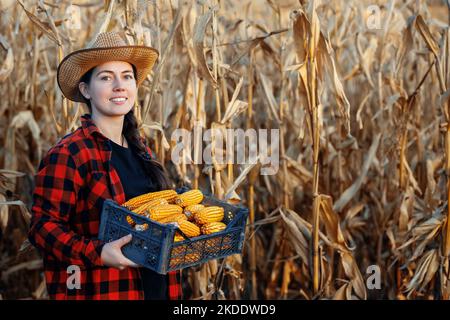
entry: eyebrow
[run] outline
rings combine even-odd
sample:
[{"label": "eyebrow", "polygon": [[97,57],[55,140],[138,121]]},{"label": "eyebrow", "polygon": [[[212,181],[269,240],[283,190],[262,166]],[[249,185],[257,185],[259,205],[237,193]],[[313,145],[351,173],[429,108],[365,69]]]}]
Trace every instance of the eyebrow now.
[{"label": "eyebrow", "polygon": [[[102,73],[106,72],[107,73],[114,74],[114,72],[110,70],[103,70],[99,72],[95,75],[97,76]],[[123,73],[121,74],[126,73],[131,73],[134,71],[130,70],[126,70],[121,72]]]}]

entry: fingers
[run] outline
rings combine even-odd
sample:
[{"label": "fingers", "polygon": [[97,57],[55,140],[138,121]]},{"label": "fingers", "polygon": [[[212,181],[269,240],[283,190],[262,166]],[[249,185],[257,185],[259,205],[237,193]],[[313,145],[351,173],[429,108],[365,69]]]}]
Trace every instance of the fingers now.
[{"label": "fingers", "polygon": [[119,268],[120,270],[124,270],[127,267],[139,267],[139,265],[137,264],[125,257],[120,249],[120,248],[128,243],[132,240],[132,234],[130,234],[128,235],[123,237],[117,240],[118,241],[119,255],[120,264]]},{"label": "fingers", "polygon": [[120,262],[118,266],[116,267],[120,270],[123,270],[128,267],[132,267],[137,268],[135,267],[140,267],[140,265],[135,263],[127,258],[125,256],[121,255],[120,260]]},{"label": "fingers", "polygon": [[132,240],[132,235],[130,234],[128,235],[123,237],[117,240],[116,241],[119,247],[120,248],[128,243]]},{"label": "fingers", "polygon": [[135,263],[124,256],[123,255],[123,260],[122,264],[123,266],[132,267],[139,267],[140,265]]},{"label": "fingers", "polygon": [[[126,258],[123,254],[121,248],[132,240],[132,235],[130,234],[110,243],[106,245],[105,252],[105,256],[108,262],[107,265],[112,266],[120,270],[123,270],[128,267],[137,267],[141,266]],[[106,254],[109,253],[109,260]],[[110,247],[106,247],[106,246],[110,245]]]}]

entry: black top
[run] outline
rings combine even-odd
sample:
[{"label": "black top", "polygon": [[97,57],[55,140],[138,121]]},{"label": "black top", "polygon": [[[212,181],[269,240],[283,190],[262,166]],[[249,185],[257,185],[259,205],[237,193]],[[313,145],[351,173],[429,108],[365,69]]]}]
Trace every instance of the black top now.
[{"label": "black top", "polygon": [[[145,193],[156,191],[158,190],[145,170],[143,160],[130,148],[122,147],[111,140],[112,152],[111,161],[119,176],[124,190],[126,200]],[[139,268],[143,286],[145,300],[159,299],[164,300],[168,299],[167,280],[167,276],[157,273],[152,270],[145,268]]]}]

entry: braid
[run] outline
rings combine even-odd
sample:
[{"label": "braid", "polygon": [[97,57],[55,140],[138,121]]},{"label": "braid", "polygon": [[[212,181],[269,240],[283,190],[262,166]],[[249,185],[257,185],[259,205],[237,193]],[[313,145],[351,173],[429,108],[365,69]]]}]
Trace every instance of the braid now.
[{"label": "braid", "polygon": [[141,138],[139,133],[137,120],[132,109],[125,115],[124,120],[123,129],[123,133],[128,142],[137,148],[141,153],[145,153],[146,149],[140,138]]},{"label": "braid", "polygon": [[[141,153],[145,154],[147,151],[145,146],[142,141],[139,133],[137,120],[132,109],[125,116],[124,118],[123,133],[128,142],[133,146]],[[165,171],[162,165],[158,161],[151,159],[149,169],[149,173],[157,185],[160,190],[170,189],[170,184]]]}]

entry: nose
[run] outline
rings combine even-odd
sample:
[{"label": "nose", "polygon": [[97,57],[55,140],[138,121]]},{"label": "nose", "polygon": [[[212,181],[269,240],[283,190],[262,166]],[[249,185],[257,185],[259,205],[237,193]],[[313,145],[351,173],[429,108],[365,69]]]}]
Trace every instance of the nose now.
[{"label": "nose", "polygon": [[122,80],[120,78],[116,78],[114,82],[114,86],[113,91],[117,92],[124,91],[125,91],[124,85]]}]

